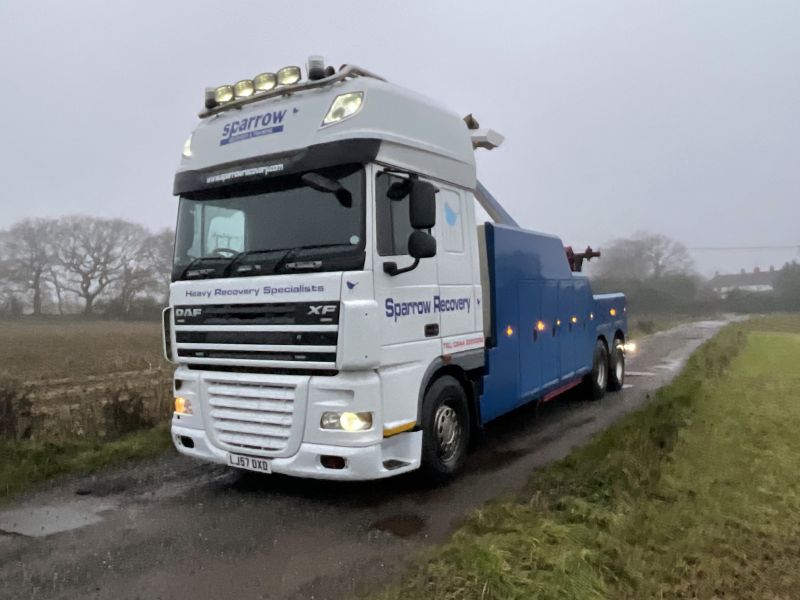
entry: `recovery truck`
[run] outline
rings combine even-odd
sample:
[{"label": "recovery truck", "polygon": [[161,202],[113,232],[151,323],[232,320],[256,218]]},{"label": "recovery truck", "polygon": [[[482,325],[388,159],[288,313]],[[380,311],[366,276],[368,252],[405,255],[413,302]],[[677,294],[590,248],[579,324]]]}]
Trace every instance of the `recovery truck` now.
[{"label": "recovery truck", "polygon": [[[475,148],[496,148],[503,136],[458,116],[429,99],[356,66],[327,67],[319,56],[310,58],[305,79],[299,67],[289,67],[207,90],[200,122],[187,142],[173,184],[179,202],[170,302],[162,317],[166,358],[175,363],[172,437],[178,451],[191,457],[255,471],[340,480],[377,479],[421,469],[433,480],[447,480],[463,466],[470,443],[484,424],[529,402],[544,402],[581,383],[594,399],[623,386],[627,324],[623,294],[594,295],[579,263],[597,253],[569,254],[558,237],[521,229],[476,178]],[[476,203],[483,207],[493,221],[476,225]]]}]

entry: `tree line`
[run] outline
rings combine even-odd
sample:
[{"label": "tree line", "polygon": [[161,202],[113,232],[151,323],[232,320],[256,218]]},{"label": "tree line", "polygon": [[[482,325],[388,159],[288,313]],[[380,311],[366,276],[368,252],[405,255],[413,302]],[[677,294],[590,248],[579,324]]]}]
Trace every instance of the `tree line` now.
[{"label": "tree line", "polygon": [[25,219],[0,232],[0,314],[7,316],[57,314],[75,314],[132,317],[147,316],[157,311],[167,301],[172,255],[173,232],[169,229],[153,232],[139,224],[120,219],[110,219],[87,216],[68,216],[59,218],[33,218]]},{"label": "tree line", "polygon": [[710,281],[700,276],[696,271],[690,253],[684,245],[664,235],[647,232],[639,232],[628,238],[620,238],[612,241],[602,249],[602,255],[589,271],[597,292],[625,291],[630,306],[641,312],[652,313],[671,312],[694,314],[712,313],[718,311],[747,312],[767,312],[781,310],[800,310],[800,264],[794,262],[786,264],[775,273],[772,292],[751,292],[738,289],[722,297],[714,291]]}]

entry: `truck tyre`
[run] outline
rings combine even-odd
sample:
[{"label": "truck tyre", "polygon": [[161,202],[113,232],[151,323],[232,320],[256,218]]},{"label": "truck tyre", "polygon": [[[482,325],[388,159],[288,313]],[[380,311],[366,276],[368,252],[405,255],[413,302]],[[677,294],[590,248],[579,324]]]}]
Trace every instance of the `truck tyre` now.
[{"label": "truck tyre", "polygon": [[470,421],[466,393],[458,381],[450,376],[443,376],[433,382],[425,394],[422,409],[422,424],[423,436],[421,466],[421,474],[430,484],[439,485],[452,479],[466,460],[470,434]]},{"label": "truck tyre", "polygon": [[618,338],[614,340],[614,344],[610,356],[609,360],[608,391],[618,391],[622,389],[624,383],[625,371],[625,361],[624,352],[622,346],[622,340]]},{"label": "truck tyre", "polygon": [[600,400],[605,394],[608,384],[608,351],[603,341],[598,339],[594,349],[592,370],[589,375],[588,384],[589,392],[591,400]]}]

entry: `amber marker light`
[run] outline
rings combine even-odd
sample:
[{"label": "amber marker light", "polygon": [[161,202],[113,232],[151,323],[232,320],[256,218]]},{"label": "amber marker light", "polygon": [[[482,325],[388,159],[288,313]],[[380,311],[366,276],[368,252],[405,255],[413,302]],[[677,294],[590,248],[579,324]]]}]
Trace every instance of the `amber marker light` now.
[{"label": "amber marker light", "polygon": [[174,409],[176,413],[181,414],[192,414],[191,402],[185,398],[180,396],[176,396],[174,400]]},{"label": "amber marker light", "polygon": [[507,336],[510,337],[513,335],[514,331],[514,330],[511,325],[508,325],[505,331]]}]

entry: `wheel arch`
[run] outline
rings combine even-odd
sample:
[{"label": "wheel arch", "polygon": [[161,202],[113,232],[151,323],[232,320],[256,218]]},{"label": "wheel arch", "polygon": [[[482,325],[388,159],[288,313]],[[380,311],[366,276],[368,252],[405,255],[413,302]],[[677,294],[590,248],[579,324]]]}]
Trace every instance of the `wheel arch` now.
[{"label": "wheel arch", "polygon": [[457,380],[466,394],[470,417],[471,432],[475,432],[480,425],[479,388],[479,372],[482,365],[483,354],[481,350],[481,365],[476,365],[474,360],[451,360],[447,363],[441,356],[434,360],[425,372],[420,386],[417,409],[417,427],[421,427],[422,419],[422,407],[425,395],[435,381],[445,376],[450,376]]}]

